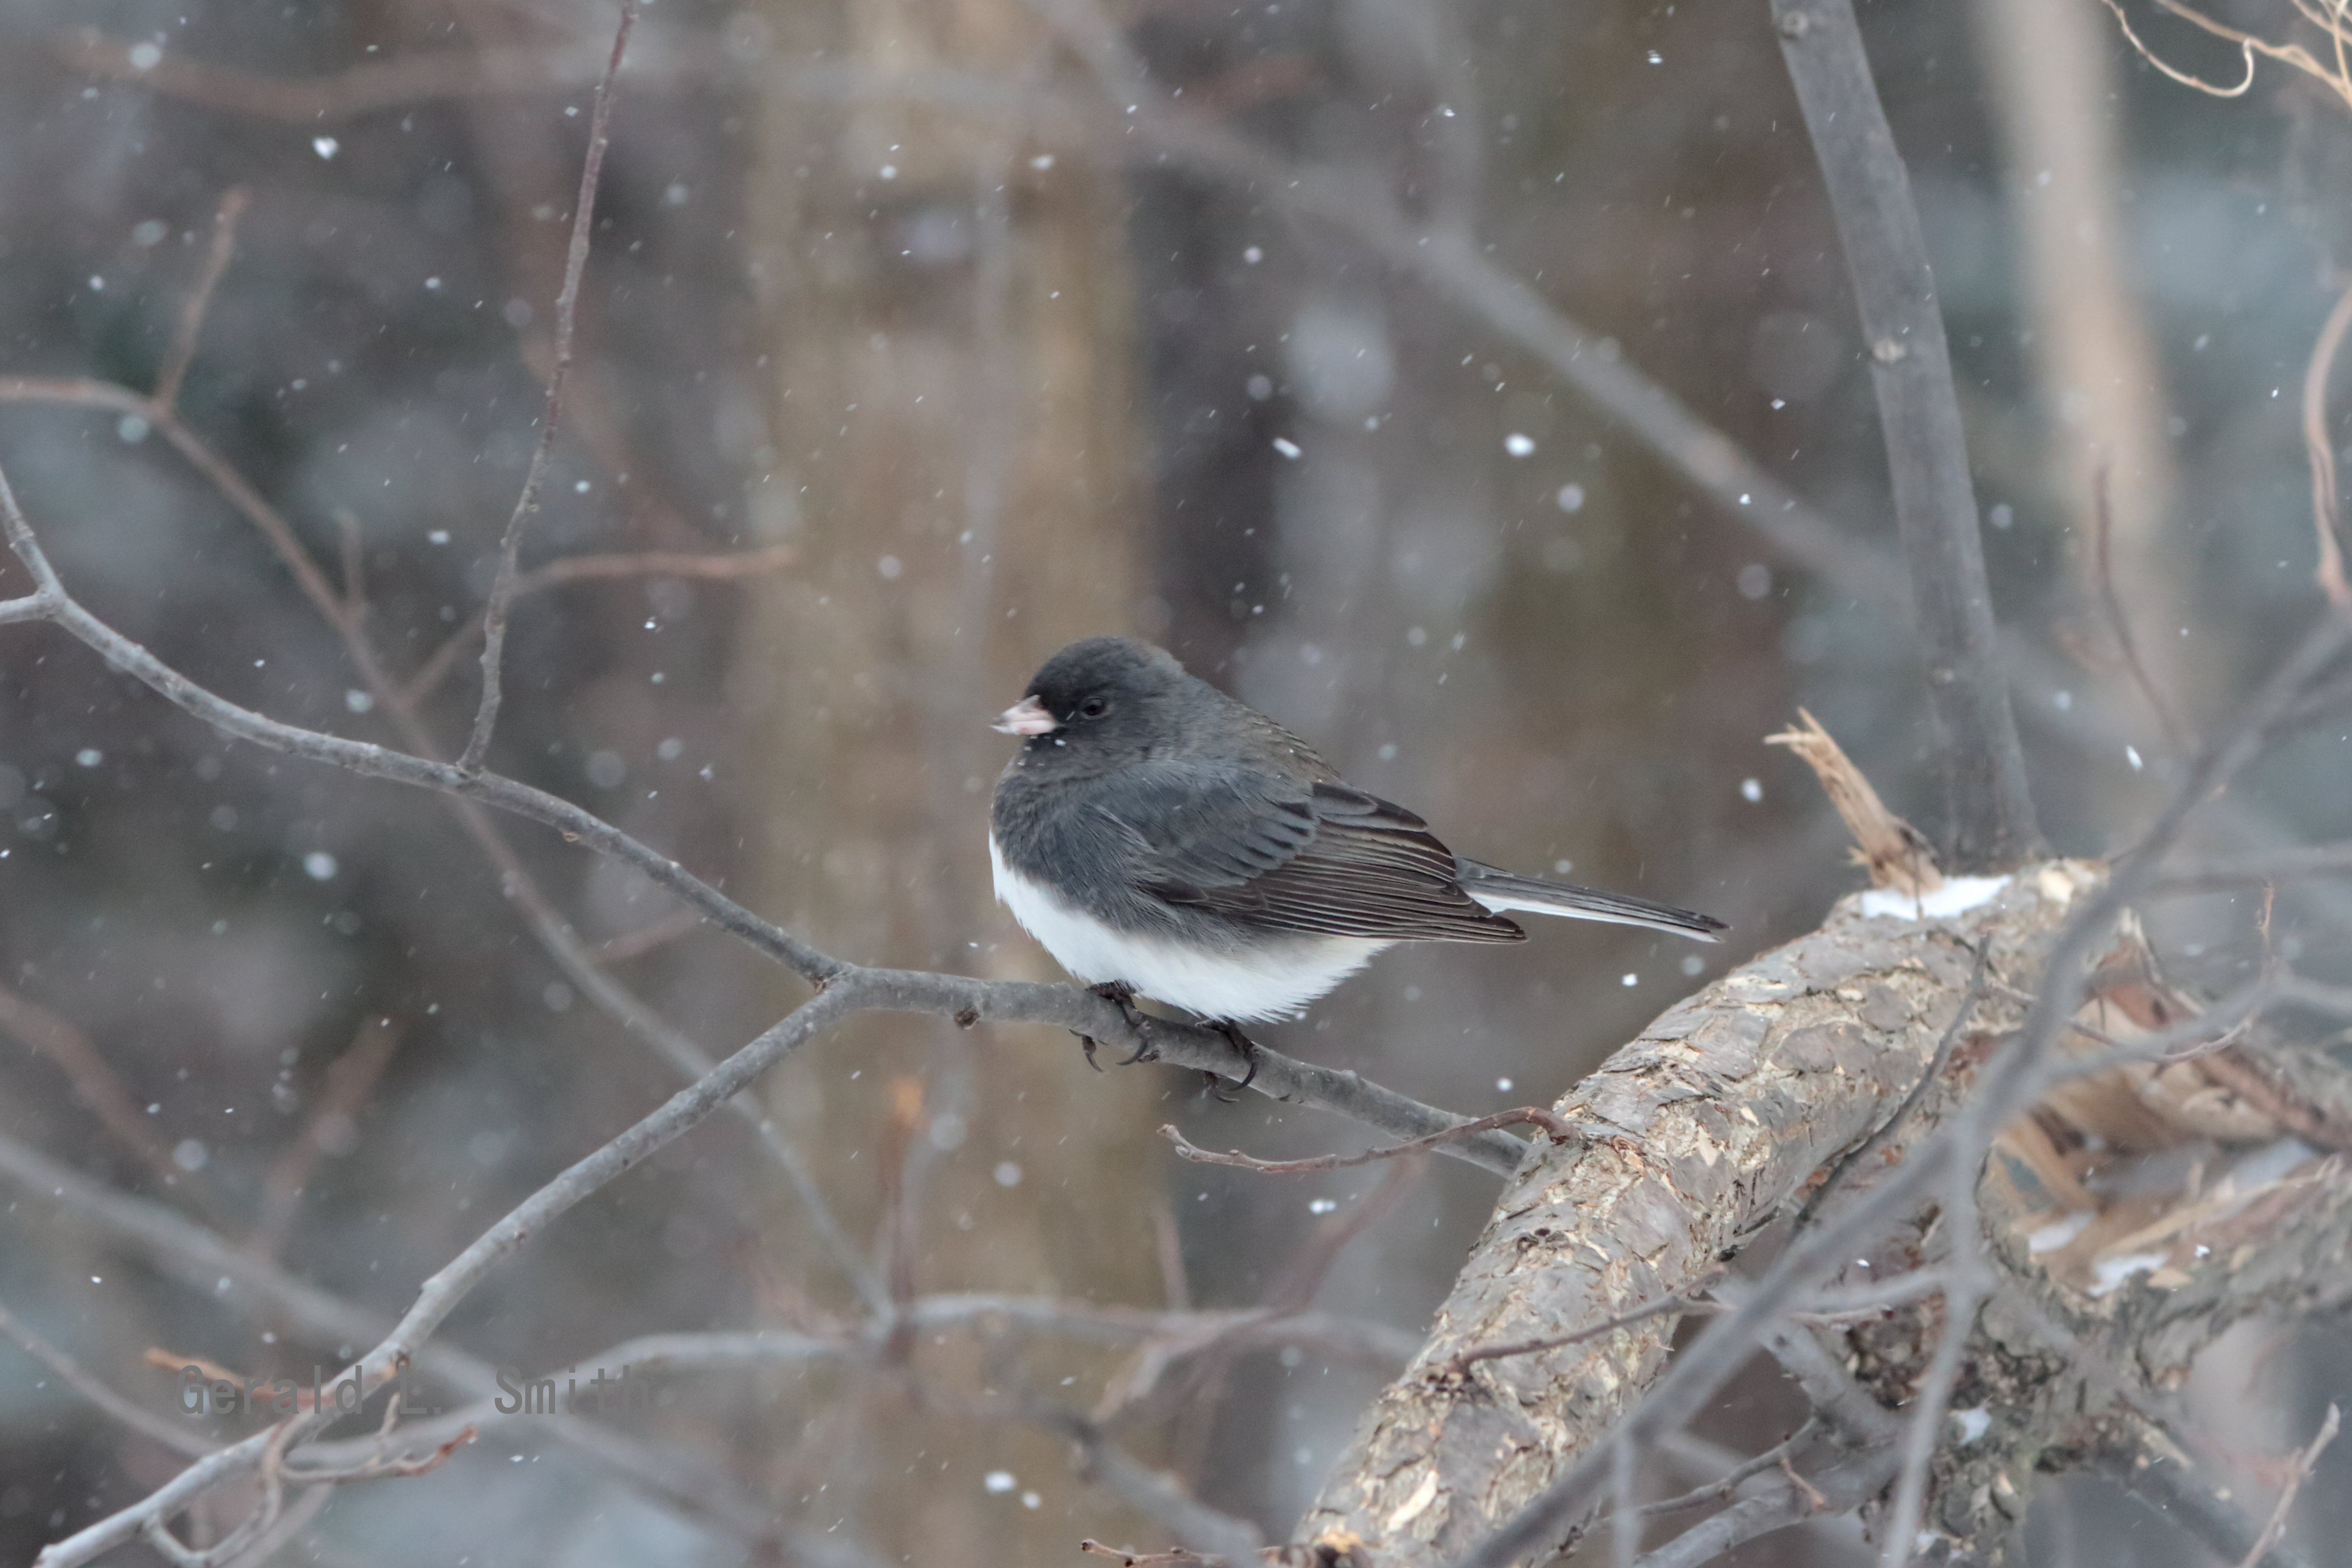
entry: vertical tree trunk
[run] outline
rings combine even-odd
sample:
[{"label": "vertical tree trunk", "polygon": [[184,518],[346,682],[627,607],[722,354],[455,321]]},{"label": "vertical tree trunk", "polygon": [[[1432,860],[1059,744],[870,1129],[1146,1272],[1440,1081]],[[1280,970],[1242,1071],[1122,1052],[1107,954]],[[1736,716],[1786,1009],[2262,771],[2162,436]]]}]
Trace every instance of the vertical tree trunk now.
[{"label": "vertical tree trunk", "polygon": [[[992,904],[985,846],[988,793],[1012,743],[986,726],[1065,640],[1131,627],[1138,597],[1128,274],[1116,184],[1069,149],[1034,143],[1013,120],[958,114],[886,89],[944,68],[1043,82],[1056,67],[1044,31],[1016,0],[830,0],[769,6],[780,62],[820,61],[860,84],[849,101],[762,100],[749,196],[764,296],[772,458],[753,510],[767,533],[801,542],[803,561],[761,605],[739,669],[742,707],[759,715],[752,759],[765,828],[746,848],[760,905],[830,949],[860,961],[1055,979],[1058,972]],[[1090,1074],[1070,1043],[1028,1029],[959,1031],[935,1019],[882,1018],[843,1030],[773,1081],[773,1104],[858,1243],[892,1233],[883,1195],[903,1187],[890,1275],[902,1289],[996,1289],[1156,1300],[1150,1110],[1167,1080],[1147,1070]],[[1050,1562],[1105,1522],[1101,1497],[1082,1497],[1059,1441],[923,1407],[924,1367],[956,1363],[955,1385],[1055,1395],[1066,1352],[1029,1347],[974,1375],[970,1343],[913,1345],[911,1382],[878,1381],[796,1446],[793,1421],[780,1422],[778,1486],[836,1510],[887,1558],[933,1564]],[[778,1268],[832,1304],[847,1300],[803,1227]],[[891,1172],[893,1104],[907,1117],[906,1159]],[[780,1234],[800,1219],[780,1191]],[[1017,1478],[1009,1492],[983,1485],[996,1470]]]},{"label": "vertical tree trunk", "polygon": [[2115,30],[2097,7],[2014,0],[1980,0],[1975,10],[1979,47],[2007,168],[2002,185],[2018,227],[2020,269],[2050,437],[2052,477],[2077,544],[2075,557],[2089,603],[2095,603],[2095,487],[2104,469],[2111,509],[2114,587],[2138,629],[2137,643],[2153,681],[2168,700],[2194,713],[2206,692],[2197,672],[2221,668],[2204,650],[2192,655],[2175,634],[2189,609],[2182,549],[2168,531],[2179,483],[2168,440],[2162,369],[2124,251],[2118,74],[2114,66]]}]

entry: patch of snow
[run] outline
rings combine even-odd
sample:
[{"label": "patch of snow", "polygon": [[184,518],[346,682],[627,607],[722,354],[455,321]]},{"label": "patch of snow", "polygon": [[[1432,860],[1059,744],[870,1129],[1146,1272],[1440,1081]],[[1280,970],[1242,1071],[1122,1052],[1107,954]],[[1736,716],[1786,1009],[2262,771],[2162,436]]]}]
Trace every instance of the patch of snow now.
[{"label": "patch of snow", "polygon": [[2076,1239],[2089,1225],[2095,1216],[2091,1211],[2080,1211],[2068,1214],[2063,1218],[2035,1229],[2027,1237],[2029,1252],[2034,1256],[2063,1248]]},{"label": "patch of snow", "polygon": [[1890,889],[1872,889],[1862,894],[1861,912],[1865,918],[1943,919],[1959,915],[1986,903],[2009,885],[2011,877],[2004,875],[1997,877],[1958,877],[1948,879],[1940,889],[1918,898]]},{"label": "patch of snow", "polygon": [[2122,1255],[2099,1260],[2095,1269],[2096,1279],[2088,1291],[2092,1297],[2098,1298],[2113,1292],[2136,1275],[2151,1271],[2164,1264],[2169,1256],[2167,1251],[2152,1251]]}]

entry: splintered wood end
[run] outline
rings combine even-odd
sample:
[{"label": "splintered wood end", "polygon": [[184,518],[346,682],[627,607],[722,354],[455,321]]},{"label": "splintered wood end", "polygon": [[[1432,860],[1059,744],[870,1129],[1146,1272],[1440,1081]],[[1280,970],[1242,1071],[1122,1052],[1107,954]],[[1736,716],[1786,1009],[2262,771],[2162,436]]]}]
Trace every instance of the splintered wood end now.
[{"label": "splintered wood end", "polygon": [[1800,708],[1798,726],[1766,738],[1767,743],[1788,747],[1811,766],[1856,843],[1855,860],[1867,868],[1873,886],[1916,897],[1937,890],[1944,881],[1927,839],[1911,825],[1888,810],[1865,777],[1811,712]]}]

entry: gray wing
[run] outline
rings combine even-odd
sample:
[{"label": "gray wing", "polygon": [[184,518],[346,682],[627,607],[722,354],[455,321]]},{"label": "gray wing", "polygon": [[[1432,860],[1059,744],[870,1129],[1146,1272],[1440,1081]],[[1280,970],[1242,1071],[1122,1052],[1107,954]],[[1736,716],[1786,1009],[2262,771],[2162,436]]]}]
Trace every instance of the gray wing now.
[{"label": "gray wing", "polygon": [[1154,763],[1123,780],[1121,825],[1134,852],[1135,883],[1146,893],[1173,906],[1202,910],[1273,931],[1388,940],[1517,941],[1524,934],[1515,923],[1490,911],[1460,890],[1455,858],[1418,816],[1384,800],[1335,782],[1307,783],[1256,770]]}]

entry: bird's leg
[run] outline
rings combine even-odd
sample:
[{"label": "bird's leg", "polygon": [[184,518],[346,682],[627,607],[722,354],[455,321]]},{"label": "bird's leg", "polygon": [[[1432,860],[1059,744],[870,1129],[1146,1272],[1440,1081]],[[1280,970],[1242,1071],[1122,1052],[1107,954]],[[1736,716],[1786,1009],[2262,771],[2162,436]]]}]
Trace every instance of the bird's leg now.
[{"label": "bird's leg", "polygon": [[[1128,1026],[1136,1034],[1138,1042],[1133,1053],[1118,1065],[1126,1066],[1156,1058],[1157,1054],[1141,1039],[1145,1015],[1134,1005],[1135,989],[1125,982],[1108,981],[1087,986],[1089,993],[1118,1006]],[[1095,1058],[1097,1043],[1090,1036],[1079,1035],[1088,1065],[1101,1070]]]},{"label": "bird's leg", "polygon": [[[1245,1076],[1234,1086],[1237,1089],[1246,1089],[1254,1080],[1258,1069],[1258,1048],[1233,1020],[1210,1020],[1203,1026],[1223,1035],[1246,1064]],[[1208,1087],[1217,1098],[1229,1103],[1236,1102],[1236,1097],[1217,1092],[1222,1080],[1220,1074],[1207,1072]]]}]

